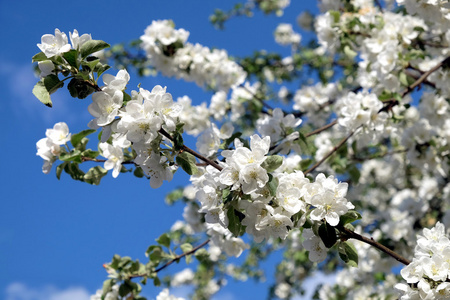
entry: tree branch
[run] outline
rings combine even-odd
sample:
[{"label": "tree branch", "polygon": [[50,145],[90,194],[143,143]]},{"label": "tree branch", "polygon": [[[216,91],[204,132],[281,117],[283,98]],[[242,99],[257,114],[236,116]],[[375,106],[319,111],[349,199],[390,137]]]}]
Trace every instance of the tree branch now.
[{"label": "tree branch", "polygon": [[[220,166],[215,162],[207,158],[188,147],[184,145],[181,147],[181,151],[183,151],[187,152],[191,154],[197,158],[212,166],[218,170],[221,171],[223,168]],[[172,141],[173,141],[173,137],[166,131],[162,128],[159,131],[160,134]]]},{"label": "tree branch", "polygon": [[355,132],[356,131],[352,131],[349,135],[344,138],[326,155],[318,162],[306,171],[303,173],[306,175],[311,172],[315,170],[318,167],[326,160],[343,145],[347,142],[347,141]]},{"label": "tree branch", "polygon": [[210,239],[208,239],[202,243],[191,250],[177,256],[173,259],[167,262],[167,263],[160,267],[156,269],[155,270],[156,273],[164,269],[170,265],[174,262],[186,256],[194,253],[201,248],[207,245],[210,241]]},{"label": "tree branch", "polygon": [[327,129],[337,124],[337,120],[334,120],[334,121],[324,126],[313,131],[308,133],[309,134],[305,134],[305,137],[309,137],[311,136],[319,133],[326,130]]},{"label": "tree branch", "polygon": [[398,261],[405,265],[410,265],[411,261],[403,257],[385,246],[375,241],[372,237],[368,238],[358,234],[357,233],[353,231],[348,229],[341,225],[339,225],[335,227],[343,234],[345,238],[352,238],[368,244],[376,248],[392,257]]}]

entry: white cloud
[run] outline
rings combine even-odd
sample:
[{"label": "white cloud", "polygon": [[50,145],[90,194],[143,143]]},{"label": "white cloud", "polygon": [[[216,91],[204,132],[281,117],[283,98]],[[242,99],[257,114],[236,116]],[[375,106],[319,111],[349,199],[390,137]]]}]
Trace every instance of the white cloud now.
[{"label": "white cloud", "polygon": [[6,295],[5,300],[89,300],[90,296],[89,292],[83,287],[70,287],[66,289],[59,289],[54,286],[50,285],[43,287],[39,288],[35,288],[29,287],[22,283],[16,282],[8,285],[6,289]]}]

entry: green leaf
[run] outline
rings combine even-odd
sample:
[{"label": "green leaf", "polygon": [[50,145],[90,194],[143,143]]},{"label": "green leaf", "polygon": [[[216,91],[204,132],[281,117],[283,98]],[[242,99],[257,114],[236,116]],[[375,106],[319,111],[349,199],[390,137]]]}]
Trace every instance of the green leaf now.
[{"label": "green leaf", "polygon": [[408,86],[408,84],[407,76],[404,72],[400,72],[399,77],[400,84],[401,82],[404,86]]},{"label": "green leaf", "polygon": [[56,175],[58,180],[60,180],[60,179],[62,172],[67,164],[69,163],[67,162],[65,162],[57,166],[56,171]]},{"label": "green leaf", "polygon": [[139,178],[145,177],[144,176],[144,172],[141,167],[136,167],[133,173],[134,175],[135,176]]},{"label": "green leaf", "polygon": [[64,59],[66,60],[68,64],[78,70],[78,51],[74,49],[73,49],[69,51],[64,53],[63,54]]},{"label": "green leaf", "polygon": [[[94,159],[98,156],[99,156],[100,153],[98,151],[94,151],[90,149],[86,149],[88,150],[84,150],[81,154],[82,157],[87,157],[93,159]],[[85,139],[84,137],[82,141],[86,139],[87,141],[86,137]],[[81,151],[80,148],[79,150]]]},{"label": "green leaf", "polygon": [[104,281],[102,291],[103,295],[105,295],[112,290],[113,285],[114,287],[115,281],[114,279],[109,279]]},{"label": "green leaf", "polygon": [[49,92],[47,90],[43,82],[44,81],[39,81],[34,87],[32,91],[33,94],[45,105],[49,107],[52,107],[52,103]]},{"label": "green leaf", "polygon": [[107,43],[103,41],[99,40],[90,40],[83,44],[80,50],[82,58],[84,58],[90,55],[91,54],[106,48],[110,47],[111,46]]},{"label": "green leaf", "polygon": [[74,148],[78,148],[77,147],[80,143],[83,138],[97,131],[93,129],[86,129],[88,130],[84,130],[76,134],[73,134],[71,137],[71,143]]},{"label": "green leaf", "polygon": [[327,223],[323,223],[319,228],[318,233],[324,244],[327,248],[331,248],[337,241],[337,237],[335,228]]},{"label": "green leaf", "polygon": [[161,285],[161,281],[160,281],[159,277],[156,276],[153,281],[155,287],[156,285],[157,287]]},{"label": "green leaf", "polygon": [[269,180],[267,184],[266,185],[269,190],[270,194],[273,196],[277,195],[276,194],[276,192],[278,185],[278,179],[273,177],[270,173],[269,175]]},{"label": "green leaf", "polygon": [[80,78],[72,78],[67,87],[72,97],[82,99],[84,99],[95,91],[94,87],[89,86],[85,80]]},{"label": "green leaf", "polygon": [[268,156],[266,159],[261,165],[267,172],[274,172],[277,168],[281,166],[283,162],[283,157],[282,157],[278,155],[271,155],[273,156]]},{"label": "green leaf", "polygon": [[227,203],[231,201],[232,199],[232,197],[231,188],[227,188],[222,190],[222,197],[223,203]]},{"label": "green leaf", "polygon": [[183,152],[178,155],[177,154],[176,160],[177,164],[188,174],[191,175],[196,174],[198,173],[198,169],[196,165],[196,161],[194,156],[191,154],[187,152]]},{"label": "green leaf", "polygon": [[49,60],[43,52],[40,52],[36,54],[32,57],[32,62],[35,63],[33,62],[38,62],[42,61]]},{"label": "green leaf", "polygon": [[97,74],[98,77],[110,68],[110,66],[106,64],[103,64],[99,63],[95,66],[94,71],[98,73]]},{"label": "green leaf", "polygon": [[74,149],[69,153],[62,153],[59,158],[60,160],[65,161],[72,161],[80,163],[82,162],[81,157],[81,152],[78,150]]},{"label": "green leaf", "polygon": [[[100,59],[96,58],[98,59],[95,59],[87,61],[83,61],[82,64],[83,68],[88,69],[88,71],[94,70],[97,64],[99,63]],[[90,58],[92,57],[87,57]]]},{"label": "green leaf", "polygon": [[85,182],[94,185],[99,185],[101,180],[108,172],[108,171],[100,166],[96,166],[92,168],[88,170],[88,171],[83,177]]},{"label": "green leaf", "polygon": [[123,297],[127,295],[133,290],[131,288],[127,283],[126,281],[119,286],[119,291],[118,291],[120,296]]},{"label": "green leaf", "polygon": [[174,150],[176,151],[180,151],[182,148],[184,144],[183,140],[182,135],[180,132],[176,131],[173,134]]},{"label": "green leaf", "polygon": [[171,205],[177,200],[182,198],[183,196],[183,188],[178,188],[174,190],[167,194],[165,198],[165,202],[170,205]]},{"label": "green leaf", "polygon": [[300,164],[300,168],[301,170],[305,170],[307,167],[311,165],[312,161],[311,159],[305,159],[301,161]]},{"label": "green leaf", "polygon": [[340,220],[339,225],[345,225],[349,223],[351,223],[362,218],[362,216],[358,212],[353,210],[349,210],[348,212],[340,217]]},{"label": "green leaf", "polygon": [[193,247],[190,243],[185,243],[181,245],[180,246],[181,250],[182,248],[183,253],[186,253],[192,251]]},{"label": "green leaf", "polygon": [[171,240],[168,234],[166,233],[163,234],[155,241],[159,243],[159,244],[168,248],[170,247]]},{"label": "green leaf", "polygon": [[232,207],[230,207],[227,212],[228,221],[228,229],[232,232],[235,237],[239,237],[245,233],[245,226],[243,226],[241,222],[242,220],[245,216],[240,212],[236,210]]},{"label": "green leaf", "polygon": [[348,265],[353,267],[357,267],[358,265],[358,255],[356,250],[353,244],[347,241],[339,243],[338,248],[339,255],[342,260]]},{"label": "green leaf", "polygon": [[349,58],[354,59],[352,58],[356,57],[357,53],[358,52],[356,52],[347,45],[344,48],[344,52]]}]

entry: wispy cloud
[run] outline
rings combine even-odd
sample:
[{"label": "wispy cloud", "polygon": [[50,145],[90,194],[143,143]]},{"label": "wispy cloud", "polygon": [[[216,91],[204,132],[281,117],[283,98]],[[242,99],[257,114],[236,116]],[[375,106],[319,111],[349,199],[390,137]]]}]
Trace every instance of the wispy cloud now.
[{"label": "wispy cloud", "polygon": [[31,118],[35,120],[42,120],[47,123],[55,123],[63,120],[67,122],[76,122],[83,118],[87,124],[90,118],[85,105],[82,104],[76,105],[76,112],[74,112],[74,105],[69,105],[69,101],[77,101],[70,97],[66,87],[51,95],[52,100],[54,104],[53,108],[45,107],[32,93],[33,88],[38,80],[33,73],[32,64],[16,64],[0,58],[0,76],[2,79],[0,85],[9,94],[4,101],[7,101],[12,113],[17,117],[22,118]]},{"label": "wispy cloud", "polygon": [[6,289],[5,293],[6,295],[5,300],[89,300],[90,296],[89,292],[83,287],[70,287],[66,289],[59,289],[54,286],[50,285],[43,287],[39,288],[35,288],[29,287],[22,283],[16,282],[10,284]]}]

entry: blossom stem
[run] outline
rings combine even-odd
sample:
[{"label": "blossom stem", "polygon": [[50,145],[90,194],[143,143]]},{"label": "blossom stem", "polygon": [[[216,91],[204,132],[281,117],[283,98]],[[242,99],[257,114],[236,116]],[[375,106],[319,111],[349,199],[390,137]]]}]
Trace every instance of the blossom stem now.
[{"label": "blossom stem", "polygon": [[376,248],[392,257],[401,263],[405,265],[410,265],[411,261],[403,257],[385,246],[377,242],[371,237],[369,238],[361,235],[341,225],[336,226],[336,228],[343,234],[345,238],[352,238],[368,244]]}]

